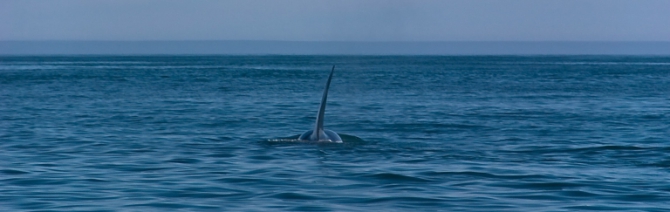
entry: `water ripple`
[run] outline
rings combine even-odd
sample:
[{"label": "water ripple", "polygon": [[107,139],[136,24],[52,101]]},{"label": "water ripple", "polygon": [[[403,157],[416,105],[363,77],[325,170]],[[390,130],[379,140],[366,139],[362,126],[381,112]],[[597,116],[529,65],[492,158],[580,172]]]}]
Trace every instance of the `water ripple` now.
[{"label": "water ripple", "polygon": [[[0,57],[0,206],[0,211],[429,211],[574,211],[589,210],[670,211],[670,142],[670,105],[670,73],[664,64],[670,64],[669,57],[595,56],[438,56],[430,57],[348,56],[90,56]],[[338,67],[332,82],[325,126],[341,134],[344,144],[297,142],[298,134],[312,128],[327,69],[334,64]]]}]

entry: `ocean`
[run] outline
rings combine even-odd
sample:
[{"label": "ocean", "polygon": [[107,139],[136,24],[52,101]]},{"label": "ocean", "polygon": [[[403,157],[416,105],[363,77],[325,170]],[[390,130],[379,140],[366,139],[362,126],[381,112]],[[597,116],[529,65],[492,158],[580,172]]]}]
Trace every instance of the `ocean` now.
[{"label": "ocean", "polygon": [[[670,56],[221,56],[192,56],[0,56],[0,210],[5,211],[589,211],[670,211]],[[331,65],[336,65],[325,115],[325,127],[341,134],[344,144],[295,142],[296,136],[312,128]]]}]

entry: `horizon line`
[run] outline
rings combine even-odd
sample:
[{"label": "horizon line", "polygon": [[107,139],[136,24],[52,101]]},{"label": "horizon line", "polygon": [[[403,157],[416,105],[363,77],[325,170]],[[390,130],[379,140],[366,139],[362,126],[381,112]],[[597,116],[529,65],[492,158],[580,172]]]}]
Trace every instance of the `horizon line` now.
[{"label": "horizon line", "polygon": [[241,39],[237,40],[185,40],[112,40],[98,39],[84,40],[62,39],[54,39],[52,40],[0,40],[0,42],[298,42],[311,43],[322,42],[326,43],[330,42],[335,43],[582,43],[586,42],[593,43],[653,43],[670,42],[670,40],[666,41],[628,41],[624,40],[616,41],[588,40],[480,40],[476,41],[472,40],[463,40],[441,41],[437,40],[433,41],[400,41],[402,40],[394,41],[364,41],[356,40],[352,41],[342,40],[320,40],[316,41],[304,40],[247,40]]},{"label": "horizon line", "polygon": [[260,40],[192,40],[134,41],[56,40],[43,40],[41,41],[0,41],[0,55],[65,54],[104,54],[111,55],[118,54],[122,55],[131,54],[139,55],[154,54],[202,54],[209,55],[213,54],[236,55],[605,55],[670,55],[670,41],[282,41]]}]

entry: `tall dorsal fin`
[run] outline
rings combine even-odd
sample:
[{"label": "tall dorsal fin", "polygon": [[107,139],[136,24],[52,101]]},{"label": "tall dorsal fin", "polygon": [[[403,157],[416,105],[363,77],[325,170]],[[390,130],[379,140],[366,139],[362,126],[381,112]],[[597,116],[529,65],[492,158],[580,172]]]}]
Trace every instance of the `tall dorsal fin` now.
[{"label": "tall dorsal fin", "polygon": [[333,65],[330,75],[326,83],[319,109],[317,115],[315,126],[313,133],[316,135],[316,140],[320,140],[319,136],[321,135],[321,131],[323,131],[324,119],[324,113],[325,113],[327,97],[329,88],[334,71],[335,66]]}]

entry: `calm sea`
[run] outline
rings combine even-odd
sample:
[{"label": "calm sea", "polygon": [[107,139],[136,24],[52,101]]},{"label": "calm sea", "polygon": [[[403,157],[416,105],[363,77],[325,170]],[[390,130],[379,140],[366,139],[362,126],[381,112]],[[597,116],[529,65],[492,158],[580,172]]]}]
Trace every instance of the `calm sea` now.
[{"label": "calm sea", "polygon": [[[670,211],[670,57],[620,56],[76,56],[4,57],[0,57],[0,211],[452,211],[567,211],[588,210]],[[343,136],[344,144],[293,143],[290,139],[312,128],[326,78],[332,65],[336,67],[330,91],[325,126]]]}]

